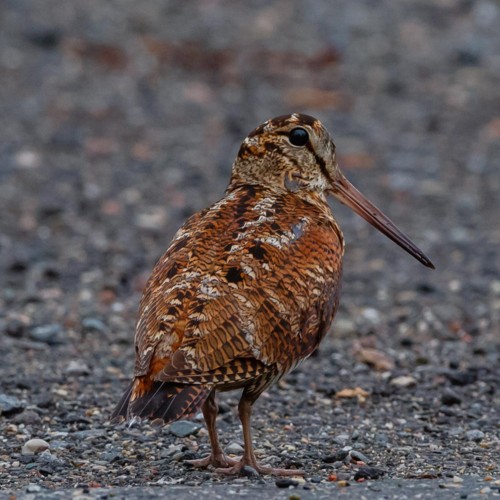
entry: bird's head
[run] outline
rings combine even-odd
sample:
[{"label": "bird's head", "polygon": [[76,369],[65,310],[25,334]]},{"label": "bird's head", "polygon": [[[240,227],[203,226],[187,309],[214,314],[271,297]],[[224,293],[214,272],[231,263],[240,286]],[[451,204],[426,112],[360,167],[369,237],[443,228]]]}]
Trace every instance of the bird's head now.
[{"label": "bird's head", "polygon": [[299,114],[292,114],[274,118],[265,122],[249,134],[242,144],[234,164],[229,189],[248,184],[261,186],[280,191],[301,194],[313,193],[322,197],[331,194],[354,211],[387,236],[427,267],[434,268],[433,264],[415,244],[395,226],[393,222],[359,192],[347,179],[341,171],[336,160],[335,146],[329,133],[319,120],[307,115]]}]

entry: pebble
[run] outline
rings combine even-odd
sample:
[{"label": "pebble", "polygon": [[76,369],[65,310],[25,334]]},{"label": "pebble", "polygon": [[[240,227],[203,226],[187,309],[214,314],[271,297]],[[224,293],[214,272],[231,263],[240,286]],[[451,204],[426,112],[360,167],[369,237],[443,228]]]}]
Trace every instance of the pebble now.
[{"label": "pebble", "polygon": [[384,475],[385,471],[381,469],[374,467],[364,466],[357,470],[354,476],[354,480],[365,479],[370,479],[374,480],[378,479]]},{"label": "pebble", "polygon": [[348,481],[351,477],[351,473],[347,472],[338,472],[337,475],[337,480],[340,481]]},{"label": "pebble", "polygon": [[476,429],[473,429],[466,432],[466,436],[467,440],[476,442],[480,442],[484,437],[485,436],[484,432],[481,431]]},{"label": "pebble", "polygon": [[62,463],[60,459],[54,455],[53,455],[48,449],[41,452],[37,461],[40,463],[51,464],[58,464]]},{"label": "pebble", "polygon": [[64,343],[66,340],[65,334],[63,328],[58,324],[50,324],[32,328],[29,334],[30,338],[38,342],[42,342],[51,345],[56,345]]},{"label": "pebble", "polygon": [[441,396],[441,402],[445,405],[450,406],[458,404],[460,404],[462,401],[461,397],[454,391],[452,389],[446,388],[443,392]]},{"label": "pebble", "polygon": [[338,318],[335,322],[335,326],[337,334],[340,336],[344,335],[349,334],[356,331],[356,327],[355,323],[351,320],[346,318]]},{"label": "pebble", "polygon": [[40,166],[41,162],[41,158],[38,152],[31,150],[19,150],[15,155],[14,159],[17,166],[23,169],[31,169]]},{"label": "pebble", "polygon": [[349,435],[345,434],[341,434],[334,437],[333,440],[335,443],[340,445],[343,446],[347,443],[349,439]]},{"label": "pebble", "polygon": [[388,443],[389,439],[387,435],[384,433],[383,433],[380,432],[375,435],[374,441],[378,444],[384,445]]},{"label": "pebble", "polygon": [[290,478],[279,478],[281,479],[276,479],[275,483],[278,488],[282,488],[297,487],[299,484],[299,482]]},{"label": "pebble", "polygon": [[82,320],[82,331],[89,333],[106,333],[108,329],[104,322],[97,318],[89,317]]},{"label": "pebble", "polygon": [[186,420],[179,420],[171,424],[169,428],[169,432],[177,437],[186,437],[190,435],[196,434],[202,426],[199,424]]},{"label": "pebble", "polygon": [[227,454],[231,454],[236,455],[242,454],[244,451],[243,447],[239,444],[235,442],[233,442],[228,445],[225,450]]},{"label": "pebble", "polygon": [[113,462],[121,458],[121,454],[117,451],[111,450],[113,451],[108,451],[104,452],[101,456],[101,459],[106,462]]},{"label": "pebble", "polygon": [[249,478],[255,478],[260,477],[260,475],[257,470],[250,466],[246,465],[240,470],[241,475],[245,476]]},{"label": "pebble", "polygon": [[180,444],[176,445],[171,445],[166,448],[160,450],[160,458],[169,458],[177,454],[181,454],[185,450],[185,446],[183,444]]},{"label": "pebble", "polygon": [[26,492],[29,493],[38,493],[42,491],[42,487],[38,485],[34,484],[28,484],[26,487]]},{"label": "pebble", "polygon": [[400,376],[395,378],[390,381],[390,384],[395,386],[398,387],[408,387],[415,386],[417,383],[416,379],[410,376]]},{"label": "pebble", "polygon": [[341,451],[338,451],[332,455],[330,455],[323,457],[323,462],[328,463],[343,462],[346,458],[348,456],[349,452],[344,450],[339,450]]},{"label": "pebble", "polygon": [[30,455],[42,452],[46,450],[50,447],[49,443],[41,439],[35,438],[36,439],[31,439],[24,444],[22,448],[21,455]]},{"label": "pebble", "polygon": [[463,434],[464,430],[462,427],[453,427],[448,430],[448,434],[451,436],[455,437],[459,436]]},{"label": "pebble", "polygon": [[379,311],[373,308],[366,308],[361,311],[361,315],[364,319],[373,324],[377,324],[380,323],[381,319],[381,315],[380,315]]},{"label": "pebble", "polygon": [[369,463],[369,459],[362,453],[356,450],[353,450],[349,452],[351,459],[351,460],[356,461],[361,461],[365,463],[365,464]]},{"label": "pebble", "polygon": [[88,366],[87,364],[80,360],[71,360],[67,366],[65,370],[65,373],[69,375],[77,375],[75,376],[83,375],[87,375],[91,373],[91,371]]},{"label": "pebble", "polygon": [[26,324],[18,319],[12,319],[8,321],[5,327],[5,333],[9,336],[15,338],[21,338],[25,334],[26,330]]},{"label": "pebble", "polygon": [[469,384],[474,383],[477,379],[477,372],[471,370],[466,371],[450,371],[445,374],[452,384],[458,386],[465,386]]},{"label": "pebble", "polygon": [[54,403],[54,397],[52,393],[48,391],[45,391],[33,397],[33,402],[37,407],[42,408],[47,408],[53,405]]},{"label": "pebble", "polygon": [[0,394],[0,415],[8,416],[18,412],[24,409],[25,405],[20,400],[15,397],[4,394]]},{"label": "pebble", "polygon": [[21,413],[15,416],[11,421],[16,424],[21,424],[30,425],[37,424],[41,422],[41,418],[35,411],[31,410],[26,410]]}]

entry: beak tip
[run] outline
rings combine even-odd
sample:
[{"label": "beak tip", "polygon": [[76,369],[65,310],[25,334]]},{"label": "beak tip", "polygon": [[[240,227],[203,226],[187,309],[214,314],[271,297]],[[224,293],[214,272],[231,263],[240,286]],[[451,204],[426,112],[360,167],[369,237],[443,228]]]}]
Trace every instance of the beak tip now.
[{"label": "beak tip", "polygon": [[432,263],[424,254],[420,260],[423,265],[429,268],[434,270],[436,269],[433,263]]}]

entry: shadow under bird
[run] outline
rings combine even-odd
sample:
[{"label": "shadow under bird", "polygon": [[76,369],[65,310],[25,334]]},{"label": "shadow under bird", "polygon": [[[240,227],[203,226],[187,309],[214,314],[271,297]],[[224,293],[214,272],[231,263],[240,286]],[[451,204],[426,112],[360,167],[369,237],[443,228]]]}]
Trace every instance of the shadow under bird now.
[{"label": "shadow under bird", "polygon": [[[315,350],[329,329],[338,306],[344,248],[343,236],[325,196],[331,194],[352,209],[427,267],[434,267],[424,253],[346,179],[337,165],[334,142],[321,122],[307,115],[293,114],[268,120],[249,134],[242,144],[233,166],[229,186],[220,201],[194,215],[179,229],[166,253],[159,259],[146,286],[140,306],[135,338],[136,357],[134,378],[112,414],[114,420],[139,418],[160,419],[166,423],[192,417],[201,409],[207,424],[212,454],[189,463],[199,467],[215,466],[218,473],[237,474],[246,465],[263,474],[296,475],[304,473],[294,469],[280,469],[259,465],[254,454],[251,433],[251,407],[265,389],[282,377]],[[238,461],[227,457],[219,444],[216,427],[217,406],[215,392],[243,389],[238,408],[243,430],[244,454]]]}]

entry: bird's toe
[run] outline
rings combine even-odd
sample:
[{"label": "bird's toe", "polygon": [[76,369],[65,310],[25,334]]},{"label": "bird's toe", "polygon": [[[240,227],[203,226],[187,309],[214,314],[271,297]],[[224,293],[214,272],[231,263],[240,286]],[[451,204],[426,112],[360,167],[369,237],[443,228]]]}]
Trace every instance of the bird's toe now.
[{"label": "bird's toe", "polygon": [[236,465],[239,461],[228,457],[222,453],[220,454],[210,454],[200,459],[188,460],[184,461],[188,464],[194,467],[201,468],[206,468],[210,466],[217,468],[230,468]]}]

